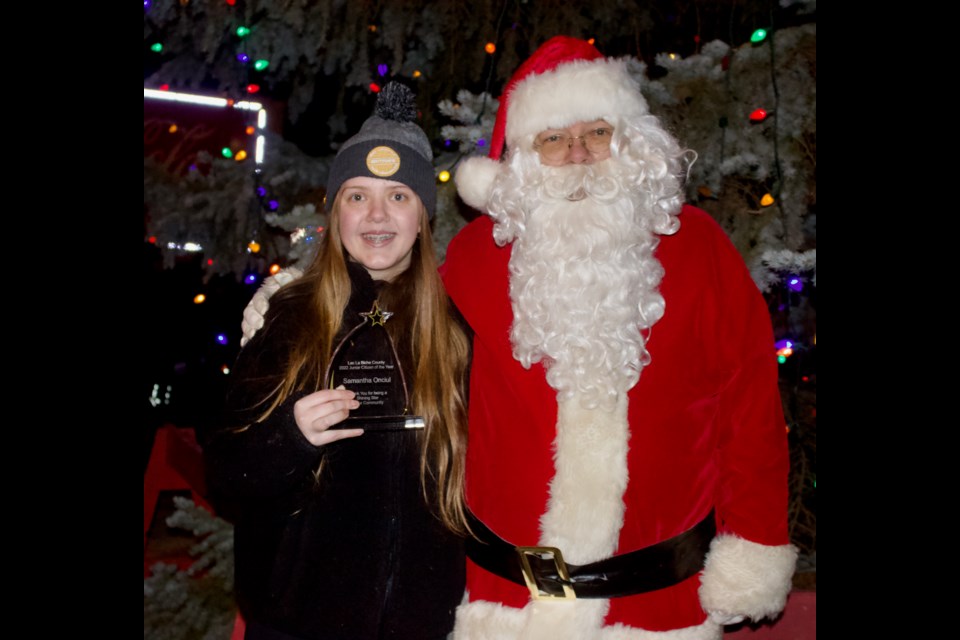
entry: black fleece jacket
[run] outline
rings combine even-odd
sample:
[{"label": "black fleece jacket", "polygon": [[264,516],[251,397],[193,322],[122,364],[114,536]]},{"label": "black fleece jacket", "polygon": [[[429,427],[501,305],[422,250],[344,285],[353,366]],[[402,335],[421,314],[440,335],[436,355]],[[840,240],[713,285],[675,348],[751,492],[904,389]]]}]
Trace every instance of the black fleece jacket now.
[{"label": "black fleece jacket", "polygon": [[[453,627],[455,609],[463,596],[465,566],[462,538],[449,532],[425,503],[419,481],[420,446],[417,431],[370,432],[320,447],[310,444],[295,424],[292,408],[302,394],[287,399],[263,422],[255,423],[255,407],[280,380],[291,334],[290,321],[306,301],[289,299],[271,304],[263,327],[237,357],[227,398],[226,420],[204,445],[209,482],[215,507],[235,524],[236,597],[246,621],[304,640],[423,639],[443,638]],[[362,320],[358,313],[369,311],[383,283],[372,281],[364,268],[351,264],[352,296],[345,313],[343,334]],[[400,356],[411,391],[410,360],[401,348]],[[323,469],[318,483],[313,475],[323,459]]]}]

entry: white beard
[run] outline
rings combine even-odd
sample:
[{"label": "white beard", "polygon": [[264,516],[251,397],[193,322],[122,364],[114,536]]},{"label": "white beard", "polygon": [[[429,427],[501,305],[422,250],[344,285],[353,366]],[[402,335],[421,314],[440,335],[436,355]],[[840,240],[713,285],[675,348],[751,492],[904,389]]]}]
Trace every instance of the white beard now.
[{"label": "white beard", "polygon": [[642,198],[635,197],[614,160],[594,164],[559,167],[527,167],[523,176],[504,177],[490,208],[497,223],[493,234],[500,244],[514,240],[510,265],[510,293],[514,314],[511,336],[515,358],[526,368],[541,360],[547,370],[547,380],[562,400],[577,396],[584,407],[611,409],[619,396],[635,385],[643,368],[649,361],[645,333],[664,314],[664,300],[657,290],[664,271],[653,253],[660,238],[654,228],[658,216],[643,209]]}]

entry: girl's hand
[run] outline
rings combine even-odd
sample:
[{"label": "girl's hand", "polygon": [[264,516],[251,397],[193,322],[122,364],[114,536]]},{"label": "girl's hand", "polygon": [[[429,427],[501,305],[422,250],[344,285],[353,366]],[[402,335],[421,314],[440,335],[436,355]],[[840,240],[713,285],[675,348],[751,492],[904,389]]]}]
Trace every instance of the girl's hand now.
[{"label": "girl's hand", "polygon": [[336,389],[320,390],[303,397],[294,404],[293,412],[296,423],[303,434],[310,443],[316,446],[322,446],[344,438],[355,437],[363,434],[363,429],[342,429],[330,430],[330,428],[346,419],[349,415],[349,411],[360,406],[353,391],[346,390],[342,385]]}]

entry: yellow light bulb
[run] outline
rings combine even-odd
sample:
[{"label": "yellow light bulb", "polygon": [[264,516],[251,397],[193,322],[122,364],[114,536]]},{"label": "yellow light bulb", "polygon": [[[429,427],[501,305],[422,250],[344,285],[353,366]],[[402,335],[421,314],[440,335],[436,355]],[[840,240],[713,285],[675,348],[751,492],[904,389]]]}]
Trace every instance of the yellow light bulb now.
[{"label": "yellow light bulb", "polygon": [[451,176],[449,172],[450,171],[443,170],[445,171],[441,171],[438,175],[438,179],[442,182],[445,183],[449,181]]},{"label": "yellow light bulb", "polygon": [[175,133],[178,129],[177,125],[172,123],[168,129],[169,133]]},{"label": "yellow light bulb", "polygon": [[413,78],[418,78],[422,76],[421,71],[417,70],[416,69],[413,73]]},{"label": "yellow light bulb", "polygon": [[761,206],[767,207],[773,204],[775,200],[774,199],[771,194],[767,193],[762,197],[760,202]]},{"label": "yellow light bulb", "polygon": [[247,156],[247,152],[244,150],[239,150],[235,156],[235,160],[239,162],[244,160]]},{"label": "yellow light bulb", "polygon": [[203,303],[206,299],[205,295],[201,293],[196,295],[193,300],[194,304],[199,304]]},{"label": "yellow light bulb", "polygon": [[274,275],[280,271],[280,267],[279,265],[275,263],[275,264],[271,265],[269,271],[271,275]]},{"label": "yellow light bulb", "polygon": [[248,246],[249,251],[253,253],[257,253],[259,252],[261,248],[260,244],[255,241],[251,241]]}]

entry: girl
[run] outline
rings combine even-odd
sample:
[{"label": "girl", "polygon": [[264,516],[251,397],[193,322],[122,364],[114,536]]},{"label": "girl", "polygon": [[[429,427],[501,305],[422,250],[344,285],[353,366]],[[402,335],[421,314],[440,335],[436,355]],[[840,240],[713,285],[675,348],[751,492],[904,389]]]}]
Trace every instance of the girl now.
[{"label": "girl", "polygon": [[236,593],[247,627],[246,640],[362,640],[368,638],[443,638],[453,629],[454,611],[463,594],[465,402],[469,343],[440,281],[429,227],[437,200],[430,145],[425,133],[414,123],[413,96],[405,86],[391,82],[379,93],[377,111],[339,151],[330,170],[327,193],[328,225],[315,259],[304,275],[272,296],[264,326],[239,354],[227,399],[228,419],[205,447],[209,479],[219,511],[235,522]]}]

